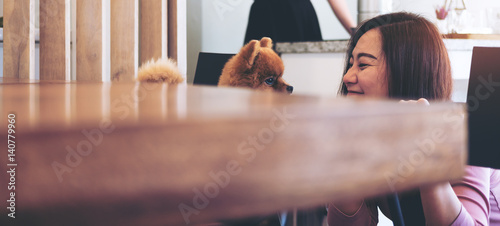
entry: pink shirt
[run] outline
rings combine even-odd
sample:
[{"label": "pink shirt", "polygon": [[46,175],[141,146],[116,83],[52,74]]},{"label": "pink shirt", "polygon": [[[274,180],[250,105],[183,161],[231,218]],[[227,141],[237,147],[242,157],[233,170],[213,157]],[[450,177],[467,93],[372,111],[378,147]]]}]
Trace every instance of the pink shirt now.
[{"label": "pink shirt", "polygon": [[[458,216],[452,224],[452,226],[467,225],[489,225],[500,226],[500,170],[495,170],[481,167],[467,166],[466,173],[463,179],[457,182],[452,183],[452,187],[462,204],[462,209]],[[358,211],[354,215],[350,216],[345,215],[332,205],[330,204],[328,210],[328,221],[329,225],[376,225],[378,222],[378,212],[376,206],[379,205],[384,214],[388,212],[385,203],[377,202],[378,204],[373,204],[364,202]]]}]

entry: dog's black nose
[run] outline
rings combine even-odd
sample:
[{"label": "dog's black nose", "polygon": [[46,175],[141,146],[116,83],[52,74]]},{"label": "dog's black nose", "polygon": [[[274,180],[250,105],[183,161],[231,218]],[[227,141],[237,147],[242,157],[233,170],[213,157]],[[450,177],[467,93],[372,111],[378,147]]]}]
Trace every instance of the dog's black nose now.
[{"label": "dog's black nose", "polygon": [[293,91],[293,86],[287,86],[287,88],[286,89],[288,93],[292,93]]}]

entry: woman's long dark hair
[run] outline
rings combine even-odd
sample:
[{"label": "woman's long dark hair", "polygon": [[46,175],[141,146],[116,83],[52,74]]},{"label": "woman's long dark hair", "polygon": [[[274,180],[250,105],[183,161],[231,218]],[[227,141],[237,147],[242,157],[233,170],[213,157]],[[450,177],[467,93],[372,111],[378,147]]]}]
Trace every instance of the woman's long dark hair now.
[{"label": "woman's long dark hair", "polygon": [[[350,40],[347,52],[344,76],[351,66],[348,61],[352,56],[352,52],[360,38],[368,31],[372,29],[379,29],[382,39],[382,50],[384,54],[386,65],[389,98],[408,99],[414,99],[425,98],[429,100],[451,100],[452,82],[451,69],[447,50],[437,29],[433,24],[423,17],[411,13],[401,12],[382,15],[373,18],[361,24],[357,29],[355,33]],[[346,85],[342,82],[339,92],[342,95],[347,95],[347,90]]]}]

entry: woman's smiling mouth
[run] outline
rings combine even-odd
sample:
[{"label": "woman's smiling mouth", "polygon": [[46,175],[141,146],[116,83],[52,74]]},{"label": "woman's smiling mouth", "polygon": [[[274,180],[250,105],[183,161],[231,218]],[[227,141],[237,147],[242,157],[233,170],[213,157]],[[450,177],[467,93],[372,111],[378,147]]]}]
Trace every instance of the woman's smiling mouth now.
[{"label": "woman's smiling mouth", "polygon": [[348,90],[347,96],[348,95],[362,95],[365,93],[357,91]]}]

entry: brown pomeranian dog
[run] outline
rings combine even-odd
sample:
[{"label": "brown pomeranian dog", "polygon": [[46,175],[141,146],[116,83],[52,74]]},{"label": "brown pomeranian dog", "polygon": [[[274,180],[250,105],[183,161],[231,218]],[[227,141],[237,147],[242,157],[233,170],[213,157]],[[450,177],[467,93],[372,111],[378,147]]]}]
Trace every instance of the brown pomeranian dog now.
[{"label": "brown pomeranian dog", "polygon": [[272,48],[273,44],[270,38],[265,37],[260,40],[253,40],[240,49],[241,50],[226,63],[219,79],[218,86],[246,87],[258,90],[269,91],[273,91],[291,93],[293,92],[293,87],[286,83],[284,79],[282,78],[284,70],[284,64],[280,57],[276,54]]}]

